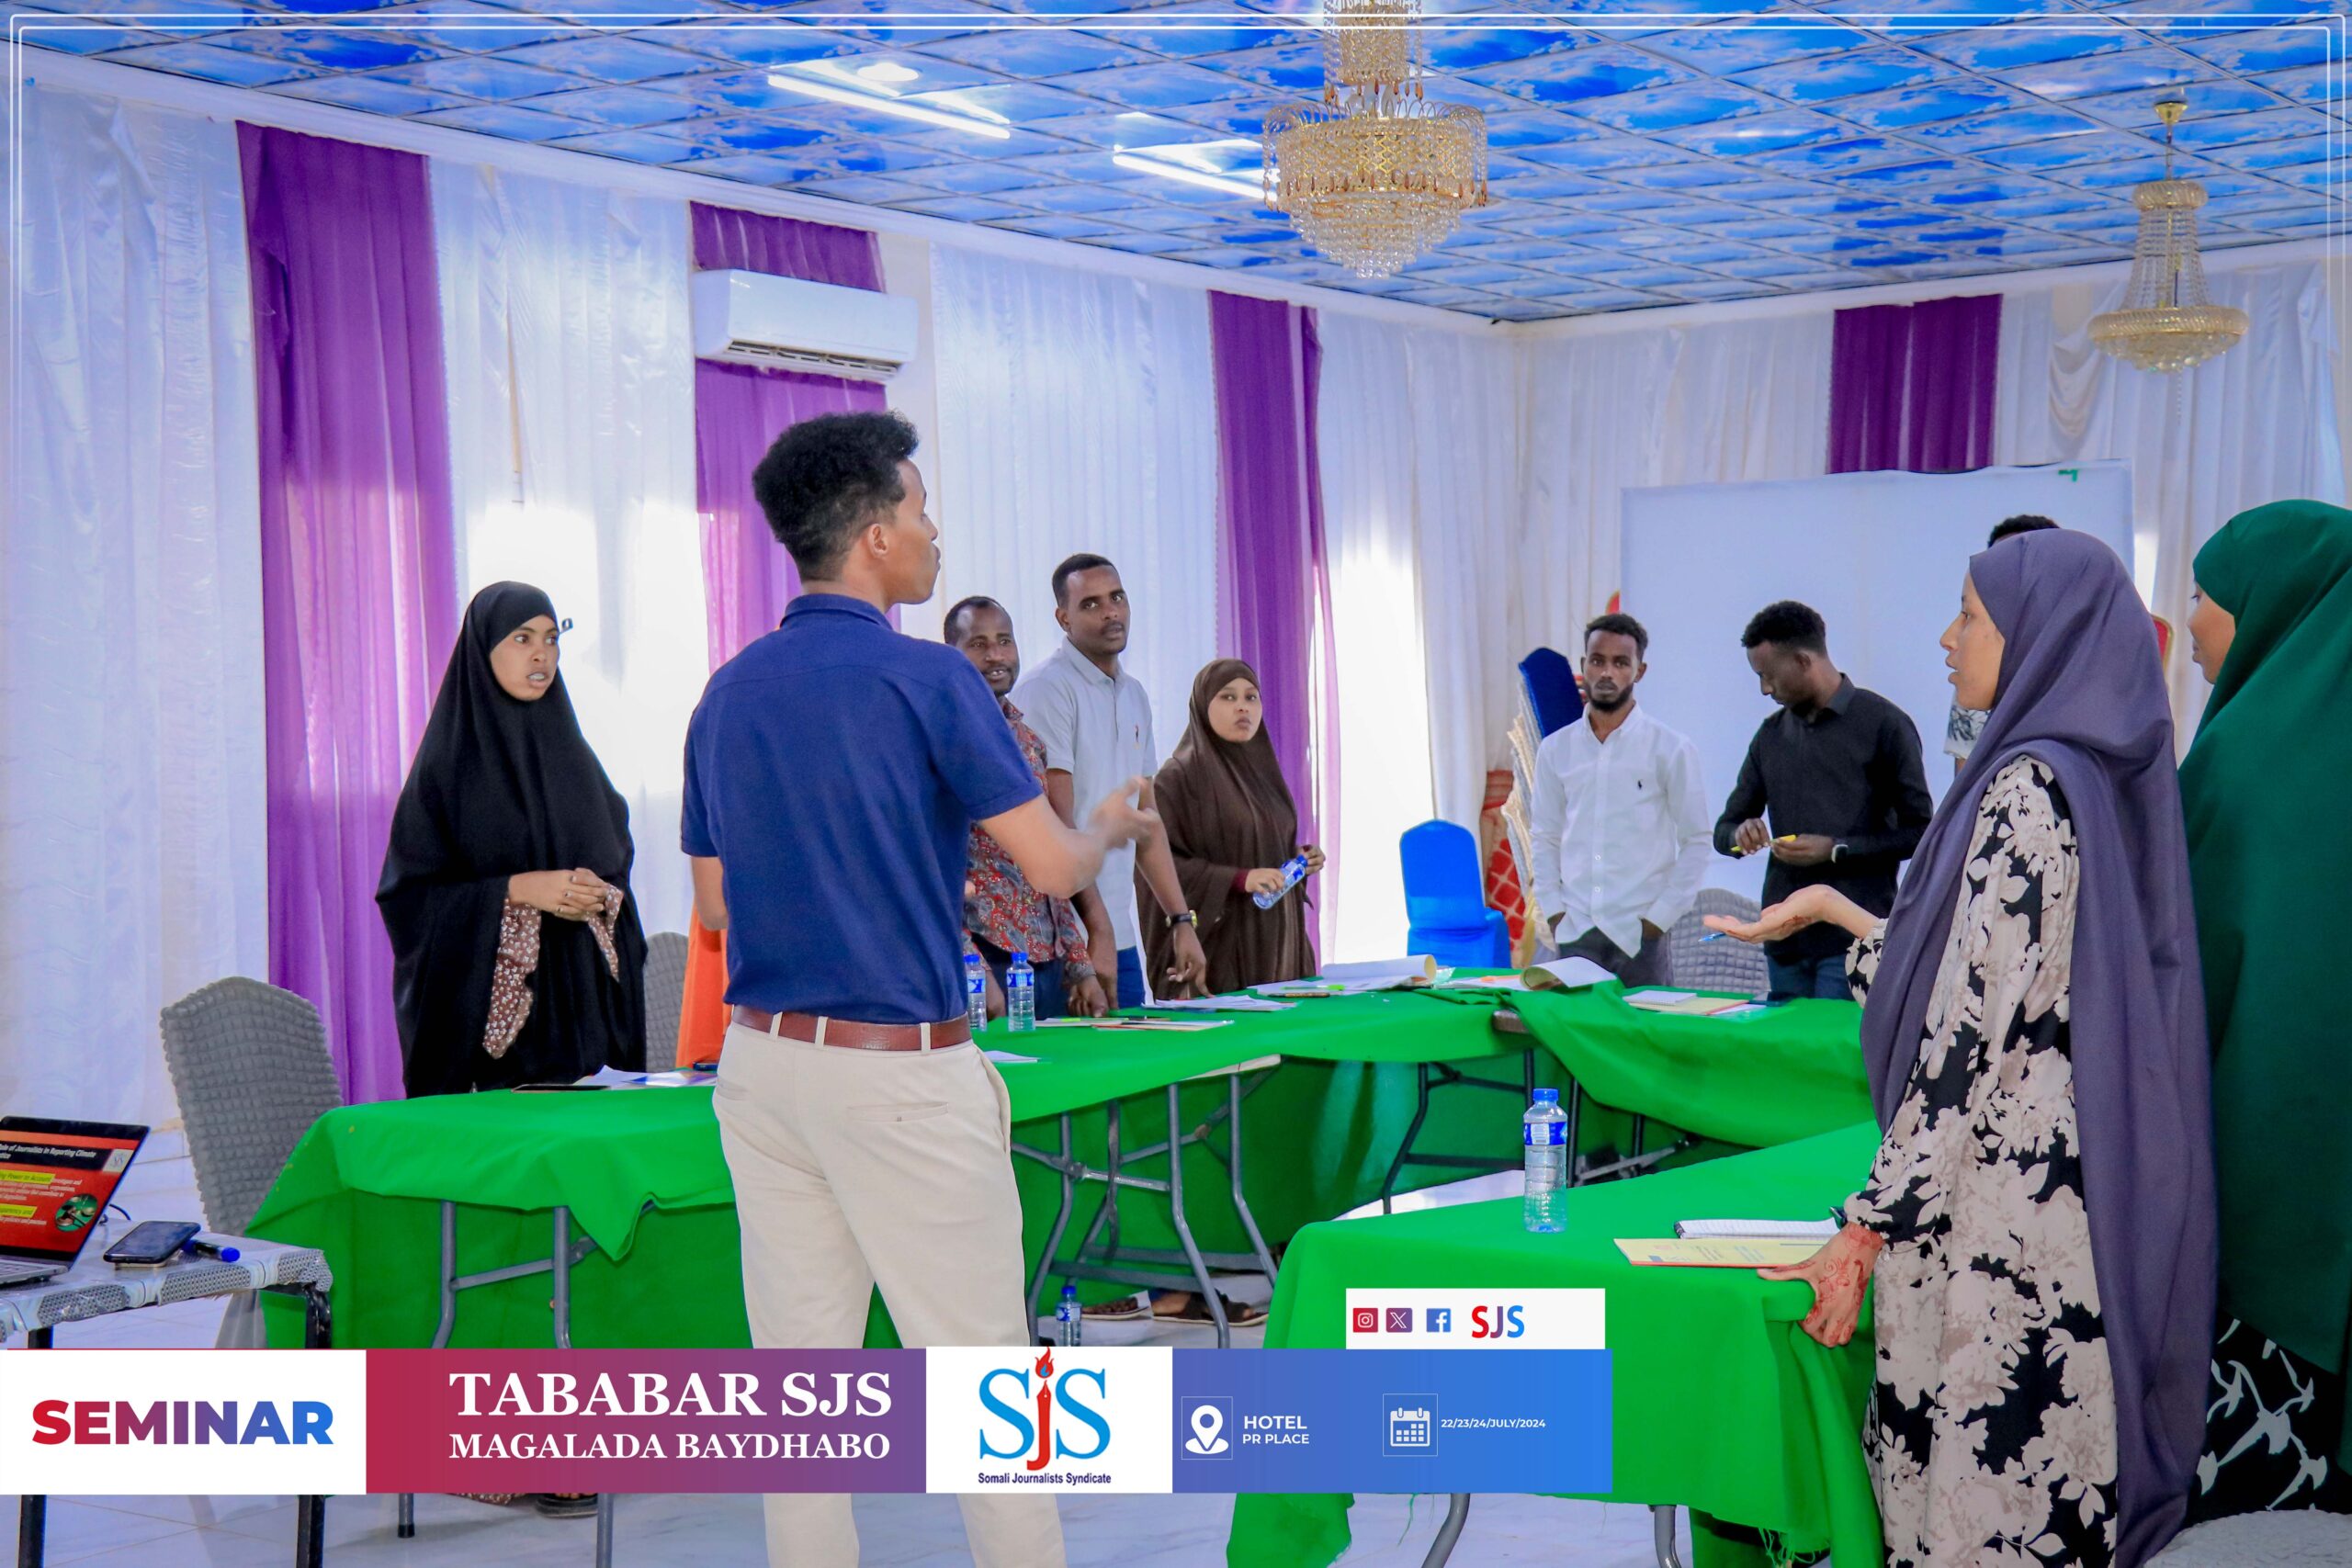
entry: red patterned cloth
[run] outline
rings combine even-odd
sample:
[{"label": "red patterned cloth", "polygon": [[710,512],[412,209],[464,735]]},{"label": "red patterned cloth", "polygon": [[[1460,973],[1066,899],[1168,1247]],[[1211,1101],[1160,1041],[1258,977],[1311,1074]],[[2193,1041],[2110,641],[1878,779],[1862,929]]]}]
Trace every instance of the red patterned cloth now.
[{"label": "red patterned cloth", "polygon": [[[527,983],[538,962],[542,913],[535,908],[509,901],[504,908],[494,967],[491,1000],[483,1043],[492,1058],[503,1057],[526,1021],[535,998]],[[607,886],[603,909],[586,921],[615,979],[619,979],[619,963],[612,931],[624,897],[620,889]]]},{"label": "red patterned cloth", "polygon": [[[1035,888],[994,838],[977,824],[971,829],[967,850],[966,919],[968,932],[1006,953],[1026,952],[1035,966],[1060,961],[1065,966],[1065,979],[1072,983],[1093,976],[1084,929],[1069,900],[1049,897]],[[1042,742],[1009,699],[999,699],[1019,747],[1042,785],[1047,755]]]},{"label": "red patterned cloth", "polygon": [[1486,901],[1489,907],[1505,914],[1515,953],[1523,936],[1527,919],[1527,910],[1520,877],[1501,810],[1513,790],[1513,774],[1508,770],[1490,770],[1479,820],[1486,865],[1485,881]]}]

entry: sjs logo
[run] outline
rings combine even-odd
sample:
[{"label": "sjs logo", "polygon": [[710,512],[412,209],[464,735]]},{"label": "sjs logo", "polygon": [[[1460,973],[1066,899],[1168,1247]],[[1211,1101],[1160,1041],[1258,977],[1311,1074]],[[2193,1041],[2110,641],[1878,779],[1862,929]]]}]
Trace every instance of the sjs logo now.
[{"label": "sjs logo", "polygon": [[1025,1472],[1038,1472],[1057,1459],[1084,1463],[1102,1459],[1111,1444],[1111,1426],[1100,1410],[1109,1393],[1105,1372],[1091,1368],[1074,1368],[1056,1375],[1050,1348],[1030,1369],[996,1368],[979,1379],[978,1393],[986,1415],[978,1434],[980,1457],[999,1461],[1023,1459]]},{"label": "sjs logo", "polygon": [[1523,1309],[1521,1305],[1473,1307],[1471,1314],[1471,1338],[1476,1339],[1518,1338],[1525,1334]]}]

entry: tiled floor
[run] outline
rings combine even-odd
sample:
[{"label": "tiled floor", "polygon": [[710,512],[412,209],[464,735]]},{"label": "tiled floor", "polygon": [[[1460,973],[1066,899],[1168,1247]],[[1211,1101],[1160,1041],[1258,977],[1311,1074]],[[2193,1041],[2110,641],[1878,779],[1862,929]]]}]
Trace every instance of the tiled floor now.
[{"label": "tiled floor", "polygon": [[[50,1502],[47,1562],[97,1568],[274,1568],[291,1559],[295,1511],[291,1497],[62,1497]],[[594,1528],[589,1520],[547,1520],[527,1510],[433,1495],[417,1499],[418,1534],[405,1542],[394,1535],[395,1499],[387,1495],[333,1498],[327,1508],[326,1560],[334,1568],[550,1568],[590,1562]],[[1465,1568],[1536,1564],[1581,1568],[1650,1568],[1652,1519],[1645,1508],[1506,1496],[1478,1497],[1452,1562]],[[1192,1495],[1070,1499],[1062,1513],[1071,1568],[1223,1568],[1230,1499]],[[760,1500],[752,1496],[624,1496],[616,1505],[616,1562],[623,1568],[694,1564],[695,1568],[755,1568],[763,1562]],[[955,1499],[943,1496],[861,1497],[856,1506],[865,1568],[944,1568],[967,1562]],[[1356,1545],[1344,1560],[1349,1568],[1419,1568],[1444,1511],[1443,1497],[1363,1496],[1351,1516]],[[60,1327],[60,1346],[209,1347],[219,1325],[220,1303],[196,1303]],[[118,1197],[137,1218],[197,1218],[198,1208],[187,1160],[141,1158]],[[1090,1343],[1213,1344],[1209,1329],[1169,1330],[1142,1323],[1090,1326]],[[17,1499],[6,1497],[0,1538],[14,1557]],[[1244,1330],[1237,1341],[1254,1344],[1261,1336]]]}]

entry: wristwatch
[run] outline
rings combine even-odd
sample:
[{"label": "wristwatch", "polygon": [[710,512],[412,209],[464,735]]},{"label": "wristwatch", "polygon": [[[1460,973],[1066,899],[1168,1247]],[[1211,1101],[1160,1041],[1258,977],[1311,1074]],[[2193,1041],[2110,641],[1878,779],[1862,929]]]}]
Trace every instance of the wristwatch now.
[{"label": "wristwatch", "polygon": [[1835,864],[1840,863],[1848,852],[1848,845],[1843,842],[1835,842],[1829,857],[1831,863]]},{"label": "wristwatch", "polygon": [[1197,913],[1190,908],[1182,912],[1165,916],[1168,925],[1171,928],[1181,925],[1191,925],[1197,926]]}]

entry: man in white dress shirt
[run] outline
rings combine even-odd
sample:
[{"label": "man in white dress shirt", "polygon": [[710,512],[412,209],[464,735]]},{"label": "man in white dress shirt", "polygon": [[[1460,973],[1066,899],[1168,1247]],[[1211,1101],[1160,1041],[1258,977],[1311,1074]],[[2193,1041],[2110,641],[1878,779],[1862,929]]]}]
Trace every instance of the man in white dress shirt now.
[{"label": "man in white dress shirt", "polygon": [[[1058,564],[1050,580],[1064,642],[1021,682],[1012,698],[1046,750],[1046,790],[1050,803],[1069,821],[1101,778],[1152,777],[1159,766],[1150,703],[1142,684],[1125,670],[1121,659],[1128,640],[1131,604],[1115,566],[1100,555],[1078,554]],[[1114,1007],[1136,1007],[1148,1000],[1142,967],[1136,886],[1138,846],[1122,845],[1105,855],[1098,882],[1102,912],[1084,905],[1094,966]],[[1163,835],[1140,847],[1141,873],[1153,896],[1140,916],[1172,925],[1175,968],[1168,975],[1150,977],[1153,990],[1164,996],[1186,997],[1206,981],[1206,962]],[[1107,929],[1091,929],[1106,914]]]},{"label": "man in white dress shirt", "polygon": [[1613,614],[1596,618],[1587,627],[1582,671],[1587,707],[1580,719],[1546,738],[1537,751],[1530,823],[1536,902],[1549,916],[1563,955],[1589,957],[1632,986],[1666,984],[1669,978],[1666,932],[1694,903],[1712,855],[1712,807],[1702,787],[1695,746],[1638,708],[1634,688],[1645,672],[1646,632],[1632,616]]}]

